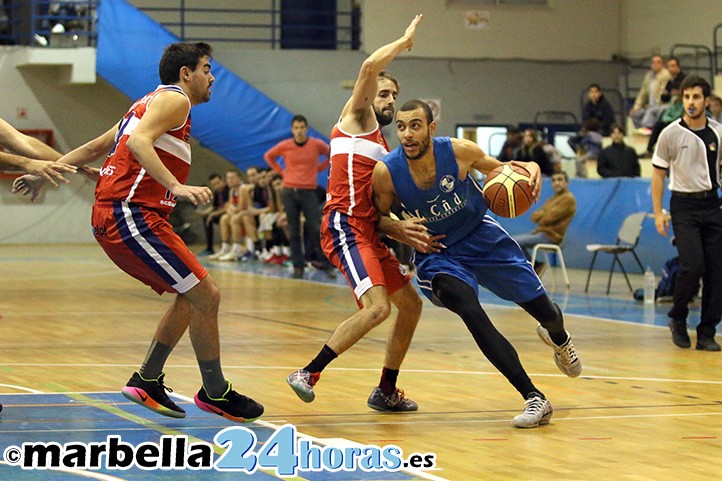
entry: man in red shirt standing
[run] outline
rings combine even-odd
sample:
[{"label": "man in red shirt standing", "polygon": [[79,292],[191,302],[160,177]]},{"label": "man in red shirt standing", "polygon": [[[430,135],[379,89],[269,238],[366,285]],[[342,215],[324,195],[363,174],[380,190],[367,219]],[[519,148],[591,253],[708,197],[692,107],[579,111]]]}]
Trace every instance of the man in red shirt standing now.
[{"label": "man in red shirt standing", "polygon": [[[303,115],[295,115],[292,120],[292,128],[293,138],[281,141],[265,153],[264,158],[270,167],[281,174],[283,178],[282,201],[287,217],[290,236],[291,259],[294,267],[293,278],[303,278],[305,262],[301,229],[300,214],[304,214],[306,225],[305,234],[311,237],[306,245],[311,246],[316,252],[314,257],[325,262],[327,272],[334,273],[333,268],[326,260],[320,248],[320,204],[317,192],[318,185],[317,180],[318,173],[328,168],[330,149],[329,145],[319,139],[308,136],[308,121]],[[279,164],[279,158],[283,158],[284,167]]]}]

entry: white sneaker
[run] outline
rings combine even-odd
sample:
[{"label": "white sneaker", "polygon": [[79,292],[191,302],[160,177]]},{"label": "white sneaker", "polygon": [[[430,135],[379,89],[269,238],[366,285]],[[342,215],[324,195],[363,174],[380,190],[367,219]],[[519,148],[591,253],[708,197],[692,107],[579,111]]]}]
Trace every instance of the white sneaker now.
[{"label": "white sneaker", "polygon": [[553,411],[552,404],[548,401],[535,393],[525,401],[525,408],[523,413],[514,417],[512,421],[512,426],[519,428],[534,428],[543,425],[549,424]]},{"label": "white sneaker", "polygon": [[48,46],[48,42],[47,38],[38,34],[35,34],[33,38],[37,44],[43,47],[44,47]]},{"label": "white sneaker", "polygon": [[554,349],[554,356],[555,362],[559,369],[565,374],[570,377],[578,377],[582,371],[582,364],[571,341],[571,336],[565,331],[568,337],[567,341],[560,346],[554,344],[547,330],[539,324],[537,327],[537,333],[543,342]]},{"label": "white sneaker", "polygon": [[217,258],[218,261],[237,261],[240,257],[238,253],[234,251],[231,251]]},{"label": "white sneaker", "polygon": [[223,247],[218,251],[208,256],[207,257],[208,260],[219,260],[219,258],[231,252],[230,247],[226,246],[225,248]]}]

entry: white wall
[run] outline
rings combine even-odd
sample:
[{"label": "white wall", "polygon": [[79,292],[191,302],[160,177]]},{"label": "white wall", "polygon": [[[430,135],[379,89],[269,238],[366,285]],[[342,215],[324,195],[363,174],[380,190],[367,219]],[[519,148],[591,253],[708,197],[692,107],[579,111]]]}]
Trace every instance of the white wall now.
[{"label": "white wall", "polygon": [[[93,189],[89,182],[76,178],[72,184],[57,190],[51,189],[34,203],[10,194],[11,179],[0,180],[0,243],[79,242],[89,242],[93,240],[88,227],[93,195]],[[29,86],[17,65],[24,63],[26,56],[24,47],[3,47],[0,51],[0,88],[4,93],[0,107],[0,116],[18,129],[49,129],[54,130],[57,150],[65,151],[68,147],[65,137],[48,110],[49,105],[41,100]],[[64,111],[68,123],[73,122],[72,105]],[[24,109],[28,116],[22,117],[18,115],[18,109]],[[54,84],[59,82],[56,78]]]},{"label": "white wall", "polygon": [[635,58],[648,57],[654,53],[668,54],[672,46],[677,43],[698,44],[713,48],[713,28],[722,22],[722,1],[718,0],[624,0],[621,21],[621,37],[622,53]]},{"label": "white wall", "polygon": [[[505,59],[510,58],[541,60],[609,60],[613,54],[619,51],[620,8],[625,0],[549,0],[549,7],[505,7],[465,5],[461,3],[450,5],[441,0],[418,0],[398,2],[390,2],[386,0],[364,0],[362,14],[363,40],[364,51],[371,51],[401,35],[415,13],[424,13],[424,20],[418,31],[418,39],[414,48],[414,55],[423,57],[476,58]],[[468,10],[489,11],[490,20],[486,29],[472,29],[465,27],[464,18]]]}]

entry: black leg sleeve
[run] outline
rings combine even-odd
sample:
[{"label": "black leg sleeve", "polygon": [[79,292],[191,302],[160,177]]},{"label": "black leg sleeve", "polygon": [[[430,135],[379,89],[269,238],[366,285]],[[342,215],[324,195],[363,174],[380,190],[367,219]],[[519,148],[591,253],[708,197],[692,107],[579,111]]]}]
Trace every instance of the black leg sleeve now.
[{"label": "black leg sleeve", "polygon": [[473,289],[466,283],[450,275],[444,274],[437,274],[432,281],[432,288],[434,293],[444,306],[461,317],[482,352],[489,360],[509,381],[520,393],[526,399],[530,392],[542,394],[532,383],[524,369],[514,348],[504,336],[497,330],[480,304]]},{"label": "black leg sleeve", "polygon": [[556,345],[562,345],[567,339],[567,335],[564,326],[563,316],[561,310],[557,304],[553,303],[546,293],[531,301],[518,304],[545,328]]}]

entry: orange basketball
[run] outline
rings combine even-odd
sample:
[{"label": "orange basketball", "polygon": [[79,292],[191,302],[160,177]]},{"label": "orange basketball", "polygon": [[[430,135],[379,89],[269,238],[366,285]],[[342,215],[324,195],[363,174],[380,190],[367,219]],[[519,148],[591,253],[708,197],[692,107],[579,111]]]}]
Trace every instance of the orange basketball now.
[{"label": "orange basketball", "polygon": [[487,176],[484,185],[483,193],[485,202],[492,212],[502,217],[511,218],[522,215],[530,208],[533,201],[533,187],[529,184],[530,176],[529,172],[522,167],[508,164],[493,169]]}]

